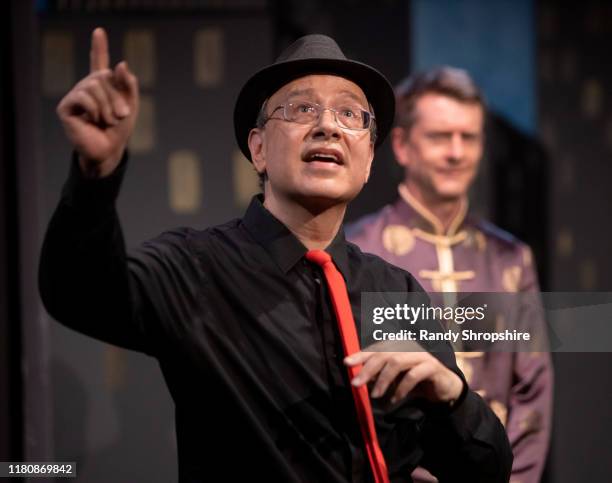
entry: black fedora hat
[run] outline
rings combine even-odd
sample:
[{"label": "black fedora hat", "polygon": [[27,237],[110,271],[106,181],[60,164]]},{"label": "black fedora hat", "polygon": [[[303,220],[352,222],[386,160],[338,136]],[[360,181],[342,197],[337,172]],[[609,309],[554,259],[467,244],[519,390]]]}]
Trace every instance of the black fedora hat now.
[{"label": "black fedora hat", "polygon": [[248,134],[255,125],[259,111],[265,100],[290,81],[311,74],[331,74],[346,78],[352,81],[362,89],[373,108],[376,121],[377,130],[376,147],[382,143],[392,126],[395,108],[394,92],[389,82],[380,72],[366,64],[346,58],[335,41],[328,36],[317,34],[302,37],[289,46],[278,58],[276,62],[260,70],[249,79],[243,87],[237,99],[234,111],[234,126],[236,139],[243,154],[251,161],[251,157],[248,145]]}]

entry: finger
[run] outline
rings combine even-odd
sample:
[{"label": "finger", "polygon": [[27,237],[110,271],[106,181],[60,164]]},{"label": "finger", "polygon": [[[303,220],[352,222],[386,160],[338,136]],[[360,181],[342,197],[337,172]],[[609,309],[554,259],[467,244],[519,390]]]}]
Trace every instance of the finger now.
[{"label": "finger", "polygon": [[133,99],[137,98],[138,94],[138,82],[136,77],[129,69],[127,62],[123,61],[116,65],[114,72],[114,81],[117,88],[126,92]]},{"label": "finger", "polygon": [[387,358],[386,363],[379,375],[376,383],[372,391],[372,397],[382,397],[401,374],[428,359],[429,354],[417,353],[406,353],[401,352],[397,353],[393,353]]},{"label": "finger", "polygon": [[351,382],[352,385],[358,387],[376,378],[378,374],[382,368],[385,364],[385,358],[383,354],[378,354],[378,357],[372,356],[368,358],[368,359],[361,369],[358,374]]},{"label": "finger", "polygon": [[109,60],[108,41],[106,32],[103,28],[97,27],[92,33],[90,55],[90,72],[93,72],[109,68],[110,61]]},{"label": "finger", "polygon": [[115,89],[111,88],[108,92],[111,98],[112,105],[114,114],[118,119],[123,119],[131,114],[131,110],[127,102],[121,94]]},{"label": "finger", "polygon": [[392,356],[387,358],[384,365],[379,373],[375,384],[370,395],[374,398],[382,397],[386,392],[390,385],[393,383],[400,373],[410,368],[409,361],[403,360],[397,356]]},{"label": "finger", "polygon": [[112,105],[112,100],[102,82],[98,80],[91,80],[84,89],[96,100],[103,120],[110,125],[117,125],[118,120],[114,115]]},{"label": "finger", "polygon": [[108,69],[91,74],[79,86],[87,88],[94,82],[99,83],[106,92],[113,115],[119,120],[129,116],[131,110],[130,108],[124,92],[119,90],[116,86],[115,76],[114,72]]},{"label": "finger", "polygon": [[367,352],[361,351],[346,357],[344,360],[345,365],[349,366],[353,366],[363,364],[375,354],[375,352]]},{"label": "finger", "polygon": [[119,91],[116,87],[116,84],[113,80],[114,75],[112,73],[109,77],[101,80],[100,84],[105,91],[109,100],[113,115],[119,120],[124,118],[130,115],[131,111],[129,104],[123,91]]},{"label": "finger", "polygon": [[391,403],[395,403],[404,398],[420,383],[430,378],[435,371],[435,366],[428,362],[424,362],[417,365],[408,370],[396,388],[395,392],[391,397]]},{"label": "finger", "polygon": [[67,98],[65,104],[59,106],[57,110],[64,110],[68,113],[73,114],[83,115],[93,122],[98,123],[100,115],[98,104],[93,97],[83,90],[79,90],[71,96]]}]

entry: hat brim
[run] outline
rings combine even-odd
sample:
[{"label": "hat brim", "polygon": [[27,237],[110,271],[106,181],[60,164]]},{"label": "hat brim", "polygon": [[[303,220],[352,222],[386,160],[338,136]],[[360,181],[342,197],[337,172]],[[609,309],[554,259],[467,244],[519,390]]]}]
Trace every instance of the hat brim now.
[{"label": "hat brim", "polygon": [[392,126],[395,108],[395,102],[393,89],[385,77],[377,70],[367,65],[357,61],[334,59],[321,59],[314,58],[288,61],[274,64],[263,69],[252,76],[243,87],[237,99],[234,111],[234,124],[236,140],[240,149],[247,159],[252,162],[248,142],[249,131],[255,127],[256,120],[263,103],[267,99],[285,84],[303,76],[317,74],[327,74],[336,75],[350,80],[359,86],[364,92],[374,111],[377,129],[376,148],[383,142]]}]

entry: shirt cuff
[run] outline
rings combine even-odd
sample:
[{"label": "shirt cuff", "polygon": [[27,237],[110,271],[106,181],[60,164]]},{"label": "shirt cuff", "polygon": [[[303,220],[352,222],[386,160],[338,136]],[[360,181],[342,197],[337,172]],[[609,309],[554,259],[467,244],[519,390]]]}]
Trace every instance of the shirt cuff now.
[{"label": "shirt cuff", "polygon": [[78,153],[73,152],[69,175],[68,179],[65,184],[62,191],[62,202],[73,208],[78,210],[83,209],[90,211],[102,211],[106,209],[113,209],[125,174],[128,160],[128,155],[127,150],[124,152],[120,162],[116,169],[107,177],[91,179],[84,176],[79,165]]},{"label": "shirt cuff", "polygon": [[460,394],[456,400],[454,400],[450,406],[450,411],[451,413],[459,408],[463,403],[466,398],[469,391],[469,386],[462,371],[458,370],[452,372],[458,375],[462,382],[462,390]]},{"label": "shirt cuff", "polygon": [[475,393],[471,391],[467,391],[463,401],[459,404],[455,405],[449,415],[450,423],[456,433],[460,436],[462,440],[467,440],[472,437],[478,437],[478,431],[482,418],[480,410],[480,405],[479,396]]}]

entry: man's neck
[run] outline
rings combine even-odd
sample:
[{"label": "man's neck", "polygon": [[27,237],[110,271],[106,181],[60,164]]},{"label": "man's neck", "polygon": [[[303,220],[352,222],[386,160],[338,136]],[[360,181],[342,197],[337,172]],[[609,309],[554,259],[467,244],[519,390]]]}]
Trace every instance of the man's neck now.
[{"label": "man's neck", "polygon": [[407,179],[404,183],[409,192],[415,199],[435,216],[442,226],[445,234],[460,211],[463,204],[467,202],[467,195],[463,195],[459,197],[450,199],[444,199],[420,188],[421,187],[415,183]]},{"label": "man's neck", "polygon": [[265,194],[264,207],[288,228],[307,249],[324,249],[331,244],[341,226],[346,209],[346,204],[336,205],[324,208],[314,206],[309,208],[298,203],[281,199],[269,192]]}]

